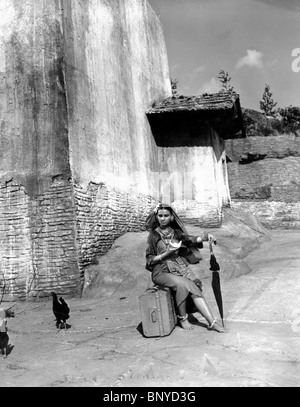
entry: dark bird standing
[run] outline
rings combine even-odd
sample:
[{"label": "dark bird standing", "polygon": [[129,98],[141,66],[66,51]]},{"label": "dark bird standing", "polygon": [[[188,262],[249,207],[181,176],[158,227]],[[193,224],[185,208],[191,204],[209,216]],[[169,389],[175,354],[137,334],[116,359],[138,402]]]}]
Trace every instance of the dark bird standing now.
[{"label": "dark bird standing", "polygon": [[56,328],[61,328],[63,324],[66,330],[67,327],[66,320],[69,319],[69,315],[70,311],[69,307],[62,297],[59,297],[59,300],[56,293],[52,292],[51,293],[51,294],[53,298],[53,312],[56,318]]},{"label": "dark bird standing", "polygon": [[7,332],[0,332],[0,347],[1,355],[5,358],[7,357],[8,351],[9,336],[8,336]]},{"label": "dark bird standing", "polygon": [[11,308],[5,310],[5,317],[8,318],[14,318],[15,316],[14,311],[11,310],[12,307],[9,307]]}]

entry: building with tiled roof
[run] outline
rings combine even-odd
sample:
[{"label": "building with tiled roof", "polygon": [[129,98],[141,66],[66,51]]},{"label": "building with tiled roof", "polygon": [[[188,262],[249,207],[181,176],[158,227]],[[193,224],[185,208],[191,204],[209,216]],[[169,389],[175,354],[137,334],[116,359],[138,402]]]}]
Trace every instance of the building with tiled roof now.
[{"label": "building with tiled roof", "polygon": [[237,93],[220,91],[219,93],[193,96],[173,96],[154,102],[149,108],[146,113],[156,144],[160,147],[159,152],[160,174],[159,186],[160,200],[173,203],[180,215],[188,222],[192,222],[206,227],[210,226],[215,227],[220,226],[222,215],[222,208],[230,204],[230,194],[227,173],[227,159],[225,149],[225,140],[245,137],[239,96]]},{"label": "building with tiled roof", "polygon": [[242,114],[239,96],[237,93],[220,91],[219,93],[211,94],[206,93],[201,95],[191,96],[173,96],[153,103],[146,113],[157,141],[158,145],[164,145],[164,139],[165,127],[176,127],[183,122],[194,127],[195,122],[200,123],[209,122],[209,125],[214,128],[223,139],[240,138],[245,136],[243,125]]}]

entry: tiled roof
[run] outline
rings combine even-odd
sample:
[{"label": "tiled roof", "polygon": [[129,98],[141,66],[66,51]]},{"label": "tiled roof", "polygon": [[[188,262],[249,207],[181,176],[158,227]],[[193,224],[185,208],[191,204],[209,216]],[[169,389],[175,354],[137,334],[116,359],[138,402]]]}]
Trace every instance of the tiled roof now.
[{"label": "tiled roof", "polygon": [[224,139],[233,138],[241,138],[246,137],[243,124],[242,111],[241,109],[239,95],[234,92],[229,92],[221,91],[212,95],[207,93],[197,96],[174,96],[154,102],[151,107],[146,112],[153,134],[156,139],[157,145],[163,145],[171,142],[167,140],[167,133],[173,132],[174,136],[178,133],[179,126],[181,129],[185,126],[186,130],[185,133],[194,132],[196,127],[202,124],[207,123],[216,130],[220,137]]},{"label": "tiled roof", "polygon": [[237,101],[239,104],[239,95],[235,93],[222,91],[221,92],[213,94],[206,93],[198,96],[174,96],[170,97],[158,102],[154,102],[151,108],[146,111],[146,115],[167,113],[183,111],[215,111],[235,109]]}]

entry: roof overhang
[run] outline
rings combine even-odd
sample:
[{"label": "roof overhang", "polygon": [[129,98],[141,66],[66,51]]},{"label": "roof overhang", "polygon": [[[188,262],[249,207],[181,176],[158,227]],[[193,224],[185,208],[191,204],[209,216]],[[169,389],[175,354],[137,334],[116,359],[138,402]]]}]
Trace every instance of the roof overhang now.
[{"label": "roof overhang", "polygon": [[222,139],[229,139],[242,138],[246,137],[244,128],[239,96],[236,92],[221,92],[214,94],[205,94],[198,96],[173,96],[154,103],[151,108],[146,111],[147,116],[158,145],[164,146],[163,134],[166,128],[169,132],[173,130],[174,133],[183,127],[188,127],[192,128],[196,125],[204,126],[204,125],[212,127]]}]

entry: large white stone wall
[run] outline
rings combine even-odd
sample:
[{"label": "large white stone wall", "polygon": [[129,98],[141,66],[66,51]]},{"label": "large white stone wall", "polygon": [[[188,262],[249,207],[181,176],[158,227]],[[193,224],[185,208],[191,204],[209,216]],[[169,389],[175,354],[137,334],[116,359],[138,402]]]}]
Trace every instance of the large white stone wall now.
[{"label": "large white stone wall", "polygon": [[121,0],[107,1],[93,0],[86,2],[74,2],[71,7],[64,7],[64,33],[68,46],[66,54],[66,81],[69,111],[70,157],[73,176],[76,182],[86,186],[89,182],[104,183],[108,186],[132,193],[155,195],[152,173],[158,171],[157,159],[158,151],[151,133],[145,111],[154,100],[171,95],[167,56],[162,29],[156,16],[146,1],[136,0]]},{"label": "large white stone wall", "polygon": [[143,228],[145,217],[157,198],[153,180],[157,173],[158,152],[145,113],[146,109],[154,100],[171,95],[167,57],[163,34],[158,18],[145,0],[47,0],[26,0],[22,1],[0,0],[0,249],[0,298],[23,299],[48,295],[53,290],[63,294],[79,294],[86,265],[94,261],[96,256],[108,250],[116,237],[128,230],[139,230]]}]

